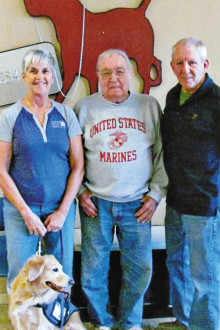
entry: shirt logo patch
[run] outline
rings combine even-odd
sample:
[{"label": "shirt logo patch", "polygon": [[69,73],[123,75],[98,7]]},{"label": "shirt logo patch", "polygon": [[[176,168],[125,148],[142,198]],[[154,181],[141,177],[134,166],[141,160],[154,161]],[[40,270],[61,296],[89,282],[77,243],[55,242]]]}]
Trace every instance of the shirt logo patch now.
[{"label": "shirt logo patch", "polygon": [[109,135],[115,137],[109,141],[108,145],[111,150],[116,150],[123,146],[126,141],[127,143],[128,136],[127,138],[127,134],[126,134],[121,131],[116,131],[113,133]]},{"label": "shirt logo patch", "polygon": [[55,128],[60,128],[64,127],[64,129],[66,125],[64,121],[52,121],[52,127]]}]

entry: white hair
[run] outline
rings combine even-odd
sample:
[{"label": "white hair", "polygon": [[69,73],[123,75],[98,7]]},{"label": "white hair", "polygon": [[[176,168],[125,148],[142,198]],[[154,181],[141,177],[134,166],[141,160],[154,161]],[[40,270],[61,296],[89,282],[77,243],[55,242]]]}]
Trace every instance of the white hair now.
[{"label": "white hair", "polygon": [[182,46],[192,46],[192,45],[196,47],[198,51],[200,57],[203,62],[207,59],[207,51],[206,47],[202,41],[191,37],[187,38],[185,38],[178,41],[172,48],[172,60],[177,47]]},{"label": "white hair", "polygon": [[102,52],[98,57],[97,64],[96,68],[98,72],[99,68],[99,67],[101,60],[105,57],[109,57],[113,55],[118,55],[122,56],[125,60],[128,70],[129,68],[130,70],[131,66],[128,55],[123,51],[119,49],[109,49]]},{"label": "white hair", "polygon": [[32,64],[41,62],[44,63],[48,63],[50,66],[53,73],[54,75],[55,73],[55,61],[53,56],[48,52],[44,50],[36,49],[31,49],[33,50],[29,50],[25,55],[22,61],[22,72],[25,74],[30,64],[32,63]]}]

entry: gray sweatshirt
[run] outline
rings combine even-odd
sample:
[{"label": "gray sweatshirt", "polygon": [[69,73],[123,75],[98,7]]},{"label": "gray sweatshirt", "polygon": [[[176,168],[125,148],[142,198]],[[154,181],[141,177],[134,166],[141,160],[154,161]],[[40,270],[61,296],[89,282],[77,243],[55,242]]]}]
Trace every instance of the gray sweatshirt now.
[{"label": "gray sweatshirt", "polygon": [[140,94],[130,93],[129,97],[124,102],[119,104],[110,102],[103,97],[101,93],[96,93],[78,101],[74,109],[78,117],[79,122],[83,132],[83,136],[85,157],[85,177],[81,192],[87,188],[96,196],[103,199],[115,202],[126,202],[142,198],[146,194],[159,202],[165,194],[167,183],[167,178],[163,164],[162,145],[160,133],[160,124],[161,108],[155,98],[145,94]]}]

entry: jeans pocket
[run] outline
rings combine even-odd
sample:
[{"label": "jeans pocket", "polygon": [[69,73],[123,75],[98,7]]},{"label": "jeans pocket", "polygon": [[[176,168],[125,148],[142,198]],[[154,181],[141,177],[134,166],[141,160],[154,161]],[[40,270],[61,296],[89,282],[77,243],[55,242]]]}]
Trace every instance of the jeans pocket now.
[{"label": "jeans pocket", "polygon": [[133,209],[134,207],[135,213],[138,212],[143,205],[143,202],[139,199],[134,201],[131,203],[133,204],[132,207]]},{"label": "jeans pocket", "polygon": [[97,209],[98,203],[98,198],[96,196],[92,195],[91,196],[90,198],[92,202],[95,206]]}]

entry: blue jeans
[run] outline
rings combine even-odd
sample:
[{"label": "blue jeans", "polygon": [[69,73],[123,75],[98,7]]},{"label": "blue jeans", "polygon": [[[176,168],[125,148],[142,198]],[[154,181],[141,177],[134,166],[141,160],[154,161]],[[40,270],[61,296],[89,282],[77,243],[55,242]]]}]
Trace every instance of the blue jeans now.
[{"label": "blue jeans", "polygon": [[219,330],[220,286],[220,215],[218,211],[217,216],[211,217],[196,216],[181,214],[168,206],[165,219],[166,232],[167,260],[167,264],[170,276],[171,290],[171,296],[173,307],[173,313],[180,322],[191,329],[200,330],[198,329]]},{"label": "blue jeans", "polygon": [[81,208],[82,240],[82,269],[81,280],[83,289],[89,303],[90,316],[94,325],[102,325],[111,327],[114,323],[113,318],[106,309],[109,301],[108,288],[108,278],[110,255],[115,225],[117,227],[117,235],[119,244],[121,260],[122,278],[117,319],[119,328],[127,328],[135,326],[141,326],[142,322],[143,306],[143,299],[150,282],[152,270],[151,228],[150,223],[139,224],[134,214],[142,205],[140,200],[124,203],[119,203],[107,201],[93,196],[92,199],[98,210],[98,216],[94,218],[88,217]]},{"label": "blue jeans", "polygon": [[[6,199],[4,199],[4,207],[3,207],[7,249],[8,271],[7,285],[10,289],[10,284],[29,258],[36,253],[38,242],[38,235],[30,235],[26,225],[18,210]],[[63,251],[63,270],[72,278],[73,262],[74,240],[74,234],[75,212],[76,207],[74,202],[71,206],[62,229]],[[53,254],[60,263],[61,260],[60,232],[49,232],[44,236],[45,246],[45,254]],[[30,206],[32,211],[39,216],[50,214],[59,207],[56,205],[44,205],[42,206]]]}]

